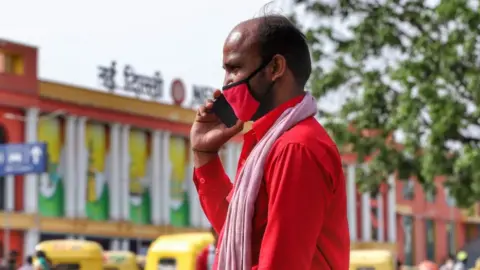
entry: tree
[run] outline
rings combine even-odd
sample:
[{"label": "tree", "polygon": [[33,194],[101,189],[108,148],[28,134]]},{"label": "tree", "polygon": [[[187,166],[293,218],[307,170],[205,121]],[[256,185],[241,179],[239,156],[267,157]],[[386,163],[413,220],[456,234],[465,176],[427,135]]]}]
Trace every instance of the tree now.
[{"label": "tree", "polygon": [[471,0],[441,0],[436,4],[428,4],[433,1],[414,0],[337,0],[330,4],[322,1],[297,0],[296,4],[306,7],[306,15],[314,18],[315,24],[307,28],[306,35],[310,43],[315,64],[309,86],[314,96],[321,98],[333,94],[345,96],[346,100],[338,111],[320,111],[321,116],[325,118],[325,125],[337,142],[357,154],[360,163],[368,159],[365,170],[360,170],[357,184],[363,191],[376,191],[391,173],[397,172],[402,180],[414,175],[427,191],[434,191],[433,179],[438,176],[447,176],[446,185],[459,206],[467,207],[480,200],[480,83],[480,15],[478,6],[471,6]]}]

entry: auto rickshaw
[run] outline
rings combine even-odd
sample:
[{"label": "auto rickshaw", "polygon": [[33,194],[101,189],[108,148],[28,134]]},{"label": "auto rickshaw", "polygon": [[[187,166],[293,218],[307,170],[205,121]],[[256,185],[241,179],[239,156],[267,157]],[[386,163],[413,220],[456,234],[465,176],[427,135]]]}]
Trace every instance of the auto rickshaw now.
[{"label": "auto rickshaw", "polygon": [[82,269],[95,270],[103,270],[103,248],[97,243],[92,241],[74,240],[49,240],[39,243],[35,248],[36,251],[41,250],[45,253],[55,267],[55,269],[84,270]]},{"label": "auto rickshaw", "polygon": [[135,254],[129,251],[105,251],[104,254],[104,265],[103,270],[139,270],[137,263],[136,256]]},{"label": "auto rickshaw", "polygon": [[393,252],[389,250],[352,250],[350,253],[350,270],[396,270],[396,260]]},{"label": "auto rickshaw", "polygon": [[197,257],[203,248],[214,242],[214,236],[210,233],[185,233],[181,234],[177,234],[161,236],[154,241],[150,246],[148,250],[147,255],[145,270],[155,270],[159,269],[172,270],[195,270],[195,266]]}]

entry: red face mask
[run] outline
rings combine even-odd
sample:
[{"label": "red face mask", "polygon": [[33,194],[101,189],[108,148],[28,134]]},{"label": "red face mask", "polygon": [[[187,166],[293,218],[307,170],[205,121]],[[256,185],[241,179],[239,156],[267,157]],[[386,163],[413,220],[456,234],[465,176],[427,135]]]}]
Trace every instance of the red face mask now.
[{"label": "red face mask", "polygon": [[263,64],[253,72],[246,78],[234,83],[227,85],[222,88],[223,95],[228,103],[231,107],[233,111],[237,118],[244,122],[250,121],[258,110],[260,106],[260,102],[253,94],[249,81],[263,69],[267,66],[269,62],[265,62],[267,63]]}]

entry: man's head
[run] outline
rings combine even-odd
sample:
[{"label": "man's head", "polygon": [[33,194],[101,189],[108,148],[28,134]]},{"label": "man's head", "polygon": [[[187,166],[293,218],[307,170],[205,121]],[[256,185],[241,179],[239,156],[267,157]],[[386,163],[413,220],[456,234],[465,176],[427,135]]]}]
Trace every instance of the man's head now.
[{"label": "man's head", "polygon": [[242,22],[233,29],[225,41],[223,52],[223,64],[225,71],[224,85],[228,85],[249,77],[253,73],[258,70],[258,73],[249,80],[250,87],[252,96],[261,102],[258,118],[276,106],[302,93],[311,72],[311,61],[309,49],[304,35],[285,17],[277,15],[269,15]]},{"label": "man's head", "polygon": [[26,262],[28,265],[32,265],[33,263],[33,257],[31,256],[27,256],[26,261]]},{"label": "man's head", "polygon": [[46,258],[46,253],[44,251],[40,250],[39,249],[36,253],[36,257],[39,258]]}]

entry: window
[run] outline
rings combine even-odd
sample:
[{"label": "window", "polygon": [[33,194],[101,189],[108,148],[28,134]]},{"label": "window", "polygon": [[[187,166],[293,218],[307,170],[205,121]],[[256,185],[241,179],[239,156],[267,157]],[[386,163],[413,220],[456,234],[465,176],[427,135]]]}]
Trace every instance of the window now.
[{"label": "window", "polygon": [[426,201],[430,203],[435,203],[436,197],[436,189],[435,187],[431,190],[426,191],[425,197],[426,195]]},{"label": "window", "polygon": [[446,200],[447,205],[451,207],[454,207],[456,203],[455,204],[455,199],[451,196],[450,195],[449,189],[446,187],[444,187],[444,192]]},{"label": "window", "polygon": [[447,223],[447,254],[456,254],[456,233],[455,226],[454,222],[451,221]]},{"label": "window", "polygon": [[80,270],[80,265],[78,264],[62,264],[64,263],[55,265],[55,269],[58,270]]},{"label": "window", "polygon": [[21,56],[8,54],[0,52],[0,73],[7,73],[19,75],[23,75],[24,72],[23,61]]},{"label": "window", "polygon": [[413,233],[414,235],[413,224],[413,218],[410,216],[402,216],[402,227],[404,234],[404,244],[405,264],[408,265],[414,265],[414,245],[413,240],[414,238]]},{"label": "window", "polygon": [[161,260],[160,258],[158,265],[158,269],[165,270],[176,270],[177,268],[177,264],[175,259],[171,258],[162,258]]},{"label": "window", "polygon": [[415,180],[414,180],[411,178],[407,179],[409,180],[403,182],[402,189],[403,198],[407,200],[413,200],[414,198],[414,194]]},{"label": "window", "polygon": [[433,220],[429,219],[427,219],[426,221],[425,219],[426,237],[426,254],[427,258],[431,261],[435,261],[435,224]]},{"label": "window", "polygon": [[466,224],[465,227],[466,225],[465,235],[465,239],[467,243],[476,239],[477,237],[477,229],[475,224]]}]

